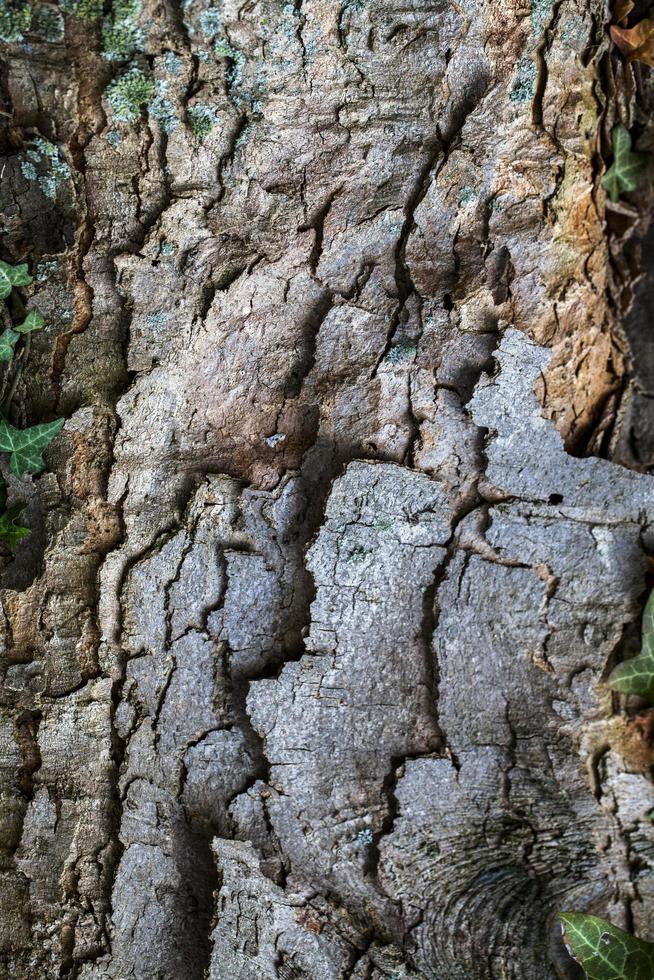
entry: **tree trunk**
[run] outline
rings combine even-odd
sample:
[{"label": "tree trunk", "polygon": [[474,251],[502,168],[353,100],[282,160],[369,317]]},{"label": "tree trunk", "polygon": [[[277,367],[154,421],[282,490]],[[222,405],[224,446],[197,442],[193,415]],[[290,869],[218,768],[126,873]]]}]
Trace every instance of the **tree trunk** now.
[{"label": "tree trunk", "polygon": [[602,0],[222,0],[118,0],[97,18],[91,0],[66,0],[64,12],[35,3],[30,27],[8,30],[24,0],[3,0],[2,258],[27,262],[36,279],[23,295],[47,316],[16,390],[11,419],[19,427],[65,416],[41,476],[8,479],[11,498],[25,498],[31,534],[4,563],[0,799],[0,973],[5,978],[152,980],[382,980],[539,980],[580,975],[560,939],[560,910],[592,911],[653,939],[652,714],[611,694],[604,682],[613,663],[637,649],[654,529],[654,353],[650,317],[654,275],[636,282],[640,240],[651,259],[650,185],[611,204],[601,185],[616,120],[628,125],[643,152],[653,145],[649,69],[625,63],[607,41],[611,14]]}]

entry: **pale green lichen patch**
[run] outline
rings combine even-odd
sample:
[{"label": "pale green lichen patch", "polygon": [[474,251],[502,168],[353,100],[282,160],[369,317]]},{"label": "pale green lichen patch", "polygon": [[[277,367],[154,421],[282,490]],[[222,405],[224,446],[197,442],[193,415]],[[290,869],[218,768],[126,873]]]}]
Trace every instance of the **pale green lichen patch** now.
[{"label": "pale green lichen patch", "polygon": [[201,13],[199,19],[200,29],[203,35],[211,39],[217,36],[222,31],[222,24],[220,12],[215,8],[209,8]]},{"label": "pale green lichen patch", "polygon": [[154,95],[155,87],[154,81],[143,73],[138,67],[132,67],[123,75],[115,79],[108,86],[106,94],[114,119],[120,122],[135,122],[139,118],[144,107],[146,107]]},{"label": "pale green lichen patch", "polygon": [[161,311],[157,311],[152,313],[147,314],[145,320],[148,327],[155,332],[161,332],[165,327],[167,323],[167,316],[165,312]]},{"label": "pale green lichen patch", "polygon": [[97,18],[102,14],[103,6],[103,0],[60,0],[60,8],[64,11],[83,19],[92,20]]},{"label": "pale green lichen patch", "polygon": [[188,109],[187,112],[189,127],[196,139],[203,140],[210,134],[217,121],[216,112],[212,107],[204,103],[197,103]]},{"label": "pale green lichen patch", "polygon": [[102,44],[104,57],[113,61],[127,60],[136,53],[143,50],[145,38],[144,33],[138,23],[138,19],[142,8],[141,0],[114,0],[111,9],[111,14],[104,19],[102,30]]},{"label": "pale green lichen patch", "polygon": [[64,34],[64,22],[61,13],[53,7],[46,5],[42,5],[37,9],[36,16],[32,25],[32,29],[38,33],[44,40],[53,43],[63,40]]},{"label": "pale green lichen patch", "polygon": [[221,37],[216,40],[214,44],[214,53],[219,58],[227,58],[233,60],[237,58],[237,52],[229,43],[226,39]]},{"label": "pale green lichen patch", "polygon": [[242,84],[242,80],[246,59],[242,52],[233,46],[225,32],[221,12],[216,5],[197,13],[191,0],[184,0],[183,9],[187,28],[191,34],[196,36],[201,46],[200,50],[196,50],[196,56],[201,63],[208,65],[212,64],[215,59],[227,60],[232,63],[226,66],[227,80],[230,88],[238,87]]},{"label": "pale green lichen patch", "polygon": [[385,362],[392,364],[399,364],[408,360],[414,357],[417,351],[417,346],[413,343],[401,343],[391,348],[385,358]]},{"label": "pale green lichen patch", "polygon": [[236,140],[235,147],[240,148],[248,142],[255,130],[255,126],[251,124],[244,128],[242,132]]},{"label": "pale green lichen patch", "polygon": [[28,2],[12,2],[12,0],[0,0],[0,41],[7,43],[14,43],[23,41],[25,33],[29,30],[32,22],[32,8]]},{"label": "pale green lichen patch", "polygon": [[37,264],[34,275],[35,282],[44,282],[53,277],[57,273],[58,267],[58,263],[55,261],[44,261]]},{"label": "pale green lichen patch", "polygon": [[37,179],[38,175],[37,171],[33,163],[29,161],[23,161],[21,164],[21,171],[24,177],[29,181],[33,181]]},{"label": "pale green lichen patch", "polygon": [[184,63],[181,57],[173,52],[170,51],[166,53],[164,62],[165,70],[171,75],[176,76],[180,74]]},{"label": "pale green lichen patch", "polygon": [[25,152],[25,159],[21,163],[21,172],[27,180],[36,181],[44,195],[52,199],[56,197],[59,186],[70,179],[71,174],[70,167],[62,157],[58,148],[52,143],[40,137],[36,137],[31,142],[30,148]]},{"label": "pale green lichen patch", "polygon": [[522,58],[518,65],[515,79],[510,94],[511,101],[518,102],[524,102],[531,101],[534,96],[537,72],[535,62],[530,58]]},{"label": "pale green lichen patch", "polygon": [[554,0],[532,0],[532,8],[531,17],[533,34],[538,37],[542,34],[551,18],[554,4]]},{"label": "pale green lichen patch", "polygon": [[240,51],[232,51],[234,52],[228,56],[231,58],[232,64],[227,76],[230,86],[235,87],[241,86],[243,81],[243,73],[245,65],[245,57]]},{"label": "pale green lichen patch", "polygon": [[178,120],[175,107],[173,103],[168,97],[168,82],[164,80],[158,80],[155,85],[154,96],[149,106],[149,113],[159,124],[163,132],[167,134],[171,133],[178,125]]},{"label": "pale green lichen patch", "polygon": [[371,550],[360,547],[355,547],[344,561],[351,563],[357,563],[365,561],[372,553]]},{"label": "pale green lichen patch", "polygon": [[468,185],[466,185],[460,188],[458,199],[459,206],[465,207],[477,200],[477,193],[474,188]]}]

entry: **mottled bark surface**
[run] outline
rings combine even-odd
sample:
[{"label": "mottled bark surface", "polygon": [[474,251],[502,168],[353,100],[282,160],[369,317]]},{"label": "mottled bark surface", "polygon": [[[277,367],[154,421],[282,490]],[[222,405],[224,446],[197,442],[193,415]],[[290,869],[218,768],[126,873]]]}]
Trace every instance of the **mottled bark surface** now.
[{"label": "mottled bark surface", "polygon": [[[561,944],[557,911],[590,910],[653,939],[652,716],[611,696],[604,682],[613,663],[636,648],[654,535],[651,280],[636,282],[639,238],[651,268],[650,186],[612,206],[599,185],[617,118],[651,148],[648,71],[628,69],[607,46],[608,5],[598,0],[251,0],[135,1],[124,56],[108,58],[110,38],[68,0],[62,38],[38,25],[3,45],[2,258],[28,261],[36,276],[28,295],[48,317],[16,394],[15,424],[66,416],[43,475],[10,486],[27,500],[32,534],[3,565],[0,743],[0,974],[6,978],[113,980],[391,980],[549,980],[579,976]],[[111,82],[128,76],[145,80],[144,98],[126,109]]]}]

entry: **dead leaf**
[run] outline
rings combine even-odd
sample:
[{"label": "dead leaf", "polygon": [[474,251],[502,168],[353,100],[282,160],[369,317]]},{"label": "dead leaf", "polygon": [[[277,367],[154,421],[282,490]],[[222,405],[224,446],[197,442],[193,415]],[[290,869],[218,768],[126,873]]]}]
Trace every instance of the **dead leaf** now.
[{"label": "dead leaf", "polygon": [[20,150],[24,144],[23,131],[19,126],[9,125],[7,132],[7,138],[12,147]]},{"label": "dead leaf", "polygon": [[614,13],[614,19],[618,24],[627,18],[630,12],[634,9],[635,5],[634,0],[617,0],[617,1]]},{"label": "dead leaf", "polygon": [[644,19],[632,29],[626,29],[613,25],[610,29],[611,38],[625,58],[630,62],[635,61],[642,62],[654,68],[654,20]]}]

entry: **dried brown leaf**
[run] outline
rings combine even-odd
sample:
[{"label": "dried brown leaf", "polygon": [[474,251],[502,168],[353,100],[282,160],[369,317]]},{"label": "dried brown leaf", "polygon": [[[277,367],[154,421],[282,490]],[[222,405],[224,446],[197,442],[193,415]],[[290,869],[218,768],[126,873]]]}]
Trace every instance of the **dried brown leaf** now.
[{"label": "dried brown leaf", "polygon": [[654,20],[644,19],[633,28],[627,29],[612,25],[610,29],[611,38],[625,58],[629,61],[640,61],[654,68]]},{"label": "dried brown leaf", "polygon": [[635,5],[634,0],[617,0],[617,1],[614,13],[614,19],[618,24],[625,20],[631,11],[634,9]]}]

